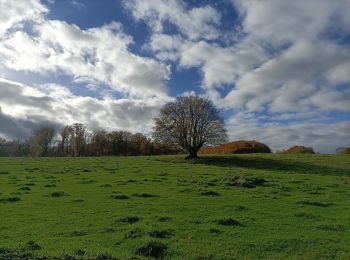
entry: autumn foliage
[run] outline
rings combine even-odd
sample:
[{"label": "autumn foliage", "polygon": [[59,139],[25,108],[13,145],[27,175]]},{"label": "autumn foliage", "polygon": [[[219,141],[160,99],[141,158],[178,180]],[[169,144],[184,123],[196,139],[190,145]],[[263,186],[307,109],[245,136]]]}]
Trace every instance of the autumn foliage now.
[{"label": "autumn foliage", "polygon": [[289,154],[315,154],[315,153],[312,147],[298,146],[297,145],[289,148],[280,152],[280,153]]},{"label": "autumn foliage", "polygon": [[342,148],[338,148],[336,151],[337,153],[342,154],[350,154],[350,147],[340,147]]},{"label": "autumn foliage", "polygon": [[257,141],[254,140],[250,141],[242,140],[238,140],[240,141],[235,141],[220,145],[221,146],[211,147],[204,147],[200,149],[199,153],[202,154],[233,154],[254,153],[271,153],[271,149],[266,145]]}]

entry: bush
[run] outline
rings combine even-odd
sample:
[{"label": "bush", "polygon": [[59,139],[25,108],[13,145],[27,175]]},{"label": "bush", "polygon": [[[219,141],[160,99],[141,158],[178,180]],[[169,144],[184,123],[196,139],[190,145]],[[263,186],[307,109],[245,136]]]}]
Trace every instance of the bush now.
[{"label": "bush", "polygon": [[297,145],[289,148],[280,152],[280,153],[287,154],[315,154],[315,153],[312,147],[298,146]]},{"label": "bush", "polygon": [[200,150],[199,153],[204,154],[235,154],[254,153],[271,153],[271,149],[266,145],[257,141],[253,140],[253,141],[240,140],[238,141],[231,142],[215,147],[205,147]]},{"label": "bush", "polygon": [[336,149],[336,153],[341,154],[350,154],[350,147],[341,147]]}]

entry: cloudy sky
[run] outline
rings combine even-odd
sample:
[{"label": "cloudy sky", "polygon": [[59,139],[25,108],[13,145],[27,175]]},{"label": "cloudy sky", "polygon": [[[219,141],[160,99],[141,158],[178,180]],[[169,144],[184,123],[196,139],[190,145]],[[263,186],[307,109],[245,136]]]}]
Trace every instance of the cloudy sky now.
[{"label": "cloudy sky", "polygon": [[333,153],[338,146],[350,146],[350,0],[223,0],[219,1],[195,0],[0,0],[0,136],[10,139],[19,136],[27,137],[36,126],[51,125],[58,129],[64,125],[76,122],[84,123],[89,129],[124,130],[150,133],[153,119],[163,104],[177,96],[192,92],[209,97],[223,112],[231,140],[245,139],[262,141],[275,150],[298,144],[314,147],[317,152]]}]

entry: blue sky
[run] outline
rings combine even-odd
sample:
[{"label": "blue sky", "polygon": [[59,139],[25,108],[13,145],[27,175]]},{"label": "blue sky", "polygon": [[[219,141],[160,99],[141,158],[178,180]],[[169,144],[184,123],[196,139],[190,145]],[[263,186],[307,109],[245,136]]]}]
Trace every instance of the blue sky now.
[{"label": "blue sky", "polygon": [[333,153],[338,146],[350,146],[350,18],[346,11],[350,9],[349,0],[312,0],[308,1],[268,0],[264,1],[254,0],[189,1],[175,0],[84,0],[0,0],[0,136],[10,139],[19,136],[29,136],[33,128],[43,125],[52,125],[59,130],[63,125],[78,122],[84,123],[91,130],[105,129],[112,130],[124,129],[134,132],[150,133],[153,119],[164,104],[177,96],[193,92],[211,99],[221,110],[225,118],[230,139],[254,139],[267,143],[273,150],[283,149],[293,145],[313,146],[318,152]]}]

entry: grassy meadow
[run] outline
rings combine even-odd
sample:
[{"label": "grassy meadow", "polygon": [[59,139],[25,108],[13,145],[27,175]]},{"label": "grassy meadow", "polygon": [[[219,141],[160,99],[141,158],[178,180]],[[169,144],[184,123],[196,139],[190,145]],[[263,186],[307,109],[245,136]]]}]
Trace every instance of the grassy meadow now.
[{"label": "grassy meadow", "polygon": [[251,154],[249,155],[207,156],[194,161],[183,160],[184,155],[170,156],[71,158],[0,158],[0,259],[22,258],[109,259],[145,259],[149,257],[169,259],[350,259],[350,155],[307,155]]}]

